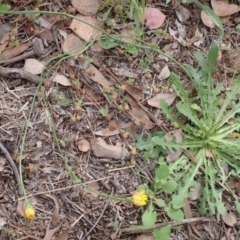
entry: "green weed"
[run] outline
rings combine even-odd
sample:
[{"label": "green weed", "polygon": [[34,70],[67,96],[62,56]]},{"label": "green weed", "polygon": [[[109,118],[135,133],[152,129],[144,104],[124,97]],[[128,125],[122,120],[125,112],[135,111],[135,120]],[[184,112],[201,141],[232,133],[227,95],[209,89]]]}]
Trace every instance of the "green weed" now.
[{"label": "green weed", "polygon": [[[212,215],[218,213],[224,216],[227,212],[225,204],[222,197],[224,190],[230,192],[235,201],[237,211],[240,212],[240,202],[235,192],[228,187],[228,180],[240,174],[240,135],[238,132],[240,128],[240,121],[239,117],[240,109],[240,103],[236,101],[240,86],[240,76],[235,79],[235,83],[229,91],[223,89],[222,83],[216,83],[213,78],[214,74],[218,71],[216,67],[218,55],[218,46],[214,44],[210,49],[206,58],[199,52],[193,53],[201,69],[195,69],[189,65],[184,66],[196,91],[196,96],[192,94],[176,74],[172,73],[170,77],[173,88],[180,99],[175,107],[169,107],[164,101],[160,101],[162,110],[170,120],[173,126],[177,126],[182,129],[184,136],[183,141],[179,144],[175,139],[169,143],[165,139],[165,133],[161,132],[156,132],[148,136],[147,141],[138,136],[136,146],[138,149],[143,150],[143,157],[149,161],[153,158],[158,166],[155,172],[154,184],[149,189],[145,186],[139,186],[145,189],[150,199],[149,204],[143,215],[143,225],[149,227],[155,223],[157,217],[155,207],[159,207],[163,208],[170,219],[180,221],[185,217],[181,209],[185,204],[184,200],[192,195],[190,190],[202,183],[201,196],[199,200],[199,213],[202,215]],[[167,163],[164,157],[167,151],[174,152],[182,148],[187,151],[194,157],[195,163],[184,154],[174,161]],[[167,203],[159,197],[168,195],[170,200]],[[160,234],[157,230],[153,236]],[[226,166],[229,166],[229,171],[226,171]],[[164,231],[169,232],[166,228]]]}]

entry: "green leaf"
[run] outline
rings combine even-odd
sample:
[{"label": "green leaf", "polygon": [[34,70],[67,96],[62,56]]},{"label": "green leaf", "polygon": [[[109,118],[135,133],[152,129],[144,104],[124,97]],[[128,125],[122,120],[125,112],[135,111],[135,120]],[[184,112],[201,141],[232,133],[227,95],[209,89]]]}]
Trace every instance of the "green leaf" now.
[{"label": "green leaf", "polygon": [[155,198],[154,201],[157,206],[161,208],[161,207],[165,207],[166,205],[164,200],[159,198]]},{"label": "green leaf", "polygon": [[110,49],[114,48],[119,45],[115,40],[111,39],[107,39],[107,40],[101,42],[101,46],[102,48],[107,50]]},{"label": "green leaf", "polygon": [[3,12],[8,11],[11,9],[11,6],[7,4],[4,4],[0,6],[0,12],[3,11]]},{"label": "green leaf", "polygon": [[148,227],[148,228],[152,227],[155,223],[157,219],[157,212],[155,210],[148,208],[147,208],[143,214],[142,217],[142,222],[144,226],[144,227]]},{"label": "green leaf", "polygon": [[173,180],[172,179],[170,180],[163,185],[162,188],[164,192],[170,194],[174,192],[177,187],[177,183]]},{"label": "green leaf", "polygon": [[181,209],[174,209],[170,207],[172,206],[167,205],[169,206],[165,207],[165,210],[166,212],[169,217],[170,218],[175,221],[182,221],[184,219],[184,215]]},{"label": "green leaf", "polygon": [[169,168],[166,164],[161,166],[160,166],[156,169],[155,176],[156,180],[166,180],[169,176]]},{"label": "green leaf", "polygon": [[156,240],[170,240],[171,227],[172,226],[168,225],[163,227],[159,230],[157,230],[153,231],[153,235],[155,239]]},{"label": "green leaf", "polygon": [[185,200],[184,196],[180,195],[173,195],[172,198],[172,205],[174,209],[179,209],[185,206],[184,198]]}]

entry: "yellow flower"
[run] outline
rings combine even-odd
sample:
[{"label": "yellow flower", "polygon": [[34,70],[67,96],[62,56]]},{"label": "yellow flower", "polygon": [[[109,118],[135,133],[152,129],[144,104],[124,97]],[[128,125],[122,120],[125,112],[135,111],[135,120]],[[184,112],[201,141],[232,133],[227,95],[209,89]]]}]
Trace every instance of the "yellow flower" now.
[{"label": "yellow flower", "polygon": [[147,204],[148,198],[148,197],[145,190],[140,190],[136,192],[132,195],[131,200],[134,205],[139,206],[143,206]]},{"label": "yellow flower", "polygon": [[32,220],[35,216],[35,210],[33,206],[29,205],[27,205],[24,210],[25,216],[26,218]]}]

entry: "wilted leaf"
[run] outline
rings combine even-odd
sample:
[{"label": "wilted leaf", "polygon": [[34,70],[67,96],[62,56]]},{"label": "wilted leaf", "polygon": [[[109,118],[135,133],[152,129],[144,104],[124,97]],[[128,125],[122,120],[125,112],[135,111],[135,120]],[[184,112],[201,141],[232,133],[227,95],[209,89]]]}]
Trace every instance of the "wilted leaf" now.
[{"label": "wilted leaf", "polygon": [[55,205],[55,207],[52,217],[52,221],[51,219],[53,226],[57,226],[58,225],[60,221],[59,212],[59,204],[56,198],[54,198],[56,197],[50,194],[45,194],[43,195],[51,199],[52,199]]},{"label": "wilted leaf", "polygon": [[[100,22],[97,21],[96,18],[95,18],[91,16],[87,16],[77,15],[75,16],[84,22],[81,22],[76,19],[73,19],[70,26],[68,27],[78,34],[78,36],[82,38],[83,40],[88,41],[91,39],[101,36],[102,32],[101,32],[95,28],[94,27],[94,26],[98,27],[101,27]],[[90,25],[83,23],[86,22],[90,24]],[[94,25],[93,26],[89,26],[92,25]]]},{"label": "wilted leaf", "polygon": [[202,188],[201,184],[196,184],[196,185],[190,188],[190,194],[189,199],[191,199],[193,201],[199,199],[201,195]]},{"label": "wilted leaf", "polygon": [[233,212],[229,212],[228,214],[227,212],[227,215],[222,217],[224,222],[226,223],[224,224],[226,224],[231,227],[232,227],[237,223],[237,219],[235,214]]},{"label": "wilted leaf", "polygon": [[85,152],[90,151],[88,150],[92,147],[90,147],[90,143],[84,138],[77,140],[77,146],[80,151]]},{"label": "wilted leaf", "polygon": [[170,75],[170,71],[168,67],[168,65],[165,65],[161,71],[158,77],[159,80],[163,80],[167,79]]},{"label": "wilted leaf", "polygon": [[218,16],[222,17],[226,16],[231,15],[239,11],[240,9],[238,5],[234,4],[230,4],[226,2],[222,1],[211,0],[211,4],[214,11]]},{"label": "wilted leaf", "polygon": [[160,101],[160,100],[164,100],[167,104],[168,106],[172,104],[174,101],[176,97],[176,94],[174,93],[170,94],[166,93],[162,93],[160,94],[159,94],[155,96],[147,101],[150,106],[158,108],[161,108]]},{"label": "wilted leaf", "polygon": [[186,26],[180,23],[176,20],[175,23],[177,26],[177,31],[173,30],[170,26],[169,29],[169,31],[170,35],[180,43],[185,45],[186,41],[184,39],[186,36]]},{"label": "wilted leaf", "polygon": [[9,32],[5,33],[1,39],[0,44],[0,54],[1,60],[3,58],[2,54],[3,52],[6,48],[9,42],[9,33],[7,33]]},{"label": "wilted leaf", "polygon": [[127,85],[128,84],[124,85],[125,88],[128,93],[129,94],[135,99],[137,100],[141,100],[143,97],[143,90],[140,88],[135,86]]},{"label": "wilted leaf", "polygon": [[23,67],[25,71],[29,72],[33,74],[41,74],[44,68],[44,64],[41,62],[35,59],[31,59],[33,58],[29,59],[26,59],[25,62],[24,67]]},{"label": "wilted leaf", "polygon": [[147,7],[144,12],[145,26],[150,29],[156,29],[162,26],[165,20],[166,16],[159,10],[155,8]]},{"label": "wilted leaf", "polygon": [[74,34],[69,34],[65,40],[64,41],[62,45],[62,49],[64,53],[72,54],[76,54],[81,52],[84,49],[85,45],[83,41]]},{"label": "wilted leaf", "polygon": [[48,229],[46,232],[45,236],[43,240],[52,240],[52,238],[56,231],[57,232],[59,230],[60,226],[57,227],[53,229]]},{"label": "wilted leaf", "polygon": [[75,9],[80,13],[84,15],[93,15],[97,13],[99,8],[100,8],[100,0],[72,0],[72,4]]},{"label": "wilted leaf", "polygon": [[209,27],[210,28],[214,28],[215,26],[214,22],[212,21],[210,16],[203,10],[201,12],[201,19],[205,26]]},{"label": "wilted leaf", "polygon": [[67,79],[64,75],[56,74],[54,78],[53,77],[53,81],[58,83],[64,86],[71,86],[72,85],[70,81],[69,82],[68,77]]},{"label": "wilted leaf", "polygon": [[130,155],[127,149],[124,147],[109,145],[101,138],[97,138],[96,140],[94,139],[91,140],[91,145],[93,153],[95,156],[100,157],[111,158],[119,160],[120,159],[125,159],[129,158]]},{"label": "wilted leaf", "polygon": [[205,153],[206,157],[213,159],[214,159],[214,155],[213,154],[210,150],[206,149]]}]

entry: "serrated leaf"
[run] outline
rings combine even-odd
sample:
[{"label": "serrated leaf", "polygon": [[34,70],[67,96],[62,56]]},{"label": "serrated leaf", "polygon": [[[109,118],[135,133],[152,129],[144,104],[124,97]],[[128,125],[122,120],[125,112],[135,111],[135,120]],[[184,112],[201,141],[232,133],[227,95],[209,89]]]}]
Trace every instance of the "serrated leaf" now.
[{"label": "serrated leaf", "polygon": [[152,209],[147,208],[143,214],[142,217],[142,222],[144,226],[145,227],[149,227],[149,228],[153,226],[155,224],[157,217],[157,213],[156,211],[152,211]]},{"label": "serrated leaf", "polygon": [[159,230],[157,230],[153,231],[153,235],[155,239],[156,240],[170,240],[171,227],[172,226],[168,225],[166,226],[165,226]]},{"label": "serrated leaf", "polygon": [[177,187],[177,183],[173,180],[172,179],[170,180],[163,185],[162,188],[164,192],[169,194],[173,193],[176,189]]}]

